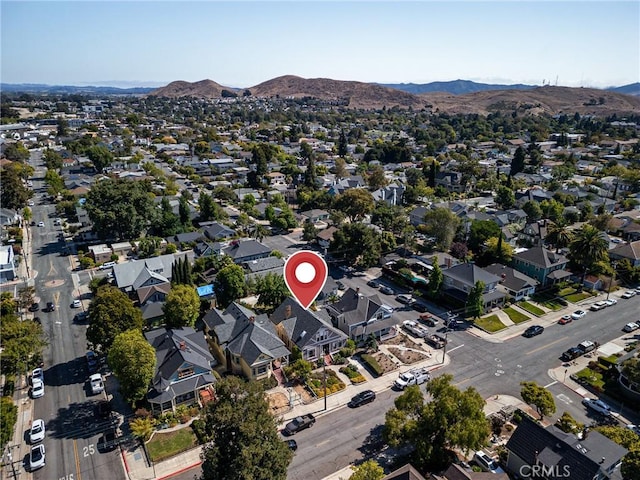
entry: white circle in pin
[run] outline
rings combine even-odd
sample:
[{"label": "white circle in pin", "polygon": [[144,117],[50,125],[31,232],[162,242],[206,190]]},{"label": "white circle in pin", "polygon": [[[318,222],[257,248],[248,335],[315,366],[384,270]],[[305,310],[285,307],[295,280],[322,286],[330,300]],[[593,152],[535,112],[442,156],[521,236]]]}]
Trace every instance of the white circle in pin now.
[{"label": "white circle in pin", "polygon": [[295,272],[296,279],[300,282],[306,284],[312,282],[316,276],[316,272],[315,268],[312,264],[307,262],[303,262],[296,267]]}]

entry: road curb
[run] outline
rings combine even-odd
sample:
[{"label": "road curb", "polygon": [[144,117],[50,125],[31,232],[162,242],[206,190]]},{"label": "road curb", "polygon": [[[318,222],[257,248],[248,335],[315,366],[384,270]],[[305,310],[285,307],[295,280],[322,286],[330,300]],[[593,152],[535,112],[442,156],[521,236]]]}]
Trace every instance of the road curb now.
[{"label": "road curb", "polygon": [[185,472],[197,467],[201,465],[203,463],[200,461],[191,465],[180,469],[174,472],[164,476],[160,477],[159,477],[155,480],[165,480]]}]

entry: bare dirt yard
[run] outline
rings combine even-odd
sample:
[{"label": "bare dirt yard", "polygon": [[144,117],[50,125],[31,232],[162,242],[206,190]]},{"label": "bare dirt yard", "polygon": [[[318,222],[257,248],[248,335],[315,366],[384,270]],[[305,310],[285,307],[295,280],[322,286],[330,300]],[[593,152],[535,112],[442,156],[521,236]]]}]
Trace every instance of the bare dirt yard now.
[{"label": "bare dirt yard", "polygon": [[424,346],[414,341],[405,334],[401,333],[390,339],[383,342],[384,345],[398,345],[413,349],[420,350],[425,350]]},{"label": "bare dirt yard", "polygon": [[422,351],[420,352],[413,350],[404,349],[397,347],[389,347],[388,349],[390,353],[400,360],[403,364],[412,364],[426,359],[430,357],[427,353]]},{"label": "bare dirt yard", "polygon": [[397,369],[398,365],[393,361],[393,359],[386,354],[382,352],[377,352],[371,355],[375,358],[378,363],[383,371],[383,375],[387,373],[391,372]]},{"label": "bare dirt yard", "polygon": [[285,413],[290,409],[289,405],[289,401],[288,396],[281,392],[275,392],[267,395],[268,402],[272,413],[275,415],[279,415]]}]

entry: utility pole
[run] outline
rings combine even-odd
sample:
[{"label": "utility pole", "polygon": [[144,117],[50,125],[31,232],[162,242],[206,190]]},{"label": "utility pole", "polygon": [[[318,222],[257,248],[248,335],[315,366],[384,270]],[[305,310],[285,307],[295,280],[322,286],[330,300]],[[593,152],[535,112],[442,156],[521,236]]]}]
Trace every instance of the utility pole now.
[{"label": "utility pole", "polygon": [[444,364],[445,360],[447,347],[448,341],[448,331],[445,331],[445,340],[443,348],[443,355],[441,364]]},{"label": "utility pole", "polygon": [[16,480],[18,477],[13,460],[12,456],[11,449],[16,447],[16,445],[12,445],[14,446],[8,446],[7,449],[7,458],[9,462],[11,465],[13,475],[13,479]]},{"label": "utility pole", "polygon": [[324,411],[327,411],[327,394],[326,363],[326,359],[324,356],[324,348],[323,350],[323,377],[324,397]]}]

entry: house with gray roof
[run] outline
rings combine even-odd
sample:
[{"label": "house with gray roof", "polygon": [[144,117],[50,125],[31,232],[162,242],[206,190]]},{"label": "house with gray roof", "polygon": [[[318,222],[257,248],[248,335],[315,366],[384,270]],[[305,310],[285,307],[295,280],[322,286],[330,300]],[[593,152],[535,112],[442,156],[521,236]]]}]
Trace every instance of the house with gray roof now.
[{"label": "house with gray roof", "polygon": [[392,308],[384,304],[376,294],[366,297],[350,287],[345,292],[339,301],[326,307],[327,312],[332,320],[332,324],[346,334],[352,339],[357,342],[363,341],[372,334],[379,339],[391,338],[397,334],[398,320],[392,316]]},{"label": "house with gray roof", "polygon": [[403,184],[393,183],[373,192],[372,195],[375,202],[381,201],[386,203],[391,206],[402,205],[402,200],[406,189]]},{"label": "house with gray roof", "polygon": [[497,263],[495,263],[484,268],[488,272],[501,278],[500,279],[497,289],[512,297],[514,301],[519,301],[534,294],[536,288],[539,284],[538,281],[510,267]]},{"label": "house with gray roof", "polygon": [[344,332],[332,326],[330,317],[327,312],[323,310],[313,311],[302,308],[298,302],[289,297],[271,314],[270,319],[275,325],[277,333],[291,351],[295,345],[302,353],[302,358],[309,361],[315,361],[326,355],[332,356],[339,352],[345,345],[348,337]]},{"label": "house with gray roof", "polygon": [[569,478],[573,480],[593,480],[622,479],[620,472],[621,461],[629,451],[596,431],[585,430],[578,436],[564,432],[553,425],[545,427],[527,418],[523,418],[506,444],[507,456],[506,471],[521,478],[532,478],[532,465],[547,473],[538,476],[542,478]]},{"label": "house with gray roof", "polygon": [[245,276],[246,279],[253,279],[267,275],[269,273],[283,275],[284,260],[280,258],[271,256],[250,261],[242,264],[247,273]]},{"label": "house with gray roof", "polygon": [[15,257],[12,245],[4,245],[0,247],[0,283],[14,280],[18,275],[15,261]]},{"label": "house with gray roof", "polygon": [[271,254],[272,249],[254,239],[246,239],[244,240],[236,240],[230,243],[227,247],[223,248],[222,253],[232,258],[235,264],[239,264],[267,257]]},{"label": "house with gray roof", "polygon": [[217,222],[213,222],[206,226],[203,230],[204,235],[210,240],[214,241],[218,241],[232,237],[236,235],[236,231],[225,225],[221,224]]},{"label": "house with gray roof", "polygon": [[140,288],[163,283],[169,283],[172,275],[172,266],[174,262],[185,257],[192,261],[192,252],[181,252],[118,264],[113,267],[113,272],[115,285],[124,292],[132,295]]},{"label": "house with gray roof", "polygon": [[489,311],[493,308],[501,306],[504,303],[506,295],[496,288],[501,278],[471,263],[463,263],[451,267],[443,271],[443,284],[441,290],[441,294],[454,300],[460,303],[466,304],[468,296],[478,281],[483,282],[485,286],[483,292],[483,307],[485,312]]},{"label": "house with gray roof", "polygon": [[266,314],[257,315],[252,311],[233,301],[224,311],[216,309],[210,310],[204,317],[205,331],[210,340],[212,351],[219,363],[221,372],[225,372],[242,375],[251,380],[256,380],[269,377],[273,375],[280,376],[275,371],[288,364],[290,351],[279,337],[274,324],[270,321]]},{"label": "house with gray roof", "polygon": [[144,335],[146,339],[156,351],[156,369],[147,396],[154,413],[162,413],[175,410],[177,406],[197,403],[201,404],[201,392],[213,393],[212,389],[216,380],[212,372],[217,363],[215,359],[210,352],[203,332],[197,331],[190,327],[183,327],[178,329],[161,328],[145,332]]},{"label": "house with gray roof", "polygon": [[183,244],[195,244],[200,242],[205,239],[203,232],[197,231],[192,232],[186,232],[177,234],[166,238],[167,243],[171,243],[176,245],[179,247]]},{"label": "house with gray roof", "polygon": [[640,266],[640,240],[628,243],[619,245],[609,251],[609,257],[612,261],[615,260],[617,261],[625,259],[629,261],[634,268]]},{"label": "house with gray roof", "polygon": [[542,286],[553,284],[568,277],[572,274],[564,269],[569,261],[564,255],[559,254],[540,246],[535,246],[525,251],[514,254],[511,263],[514,269],[524,274],[537,280]]}]

